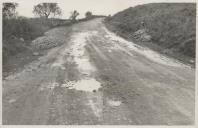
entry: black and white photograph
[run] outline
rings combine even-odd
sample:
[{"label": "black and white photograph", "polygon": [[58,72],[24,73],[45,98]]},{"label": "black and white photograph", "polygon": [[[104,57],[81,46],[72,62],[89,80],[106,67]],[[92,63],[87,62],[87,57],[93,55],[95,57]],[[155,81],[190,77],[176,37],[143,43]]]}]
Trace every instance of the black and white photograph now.
[{"label": "black and white photograph", "polygon": [[37,0],[14,0],[1,2],[2,18],[2,119],[2,125],[62,125],[66,126],[71,125],[116,125],[139,126],[143,125],[160,126],[194,126],[196,121],[195,119],[196,69],[196,1],[156,0],[51,0],[47,1]]}]

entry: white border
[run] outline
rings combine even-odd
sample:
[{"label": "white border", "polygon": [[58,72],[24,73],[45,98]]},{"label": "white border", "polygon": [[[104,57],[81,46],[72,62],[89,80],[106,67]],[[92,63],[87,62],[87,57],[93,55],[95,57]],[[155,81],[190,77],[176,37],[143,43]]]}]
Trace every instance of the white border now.
[{"label": "white border", "polygon": [[[0,128],[36,128],[69,128],[76,127],[85,128],[90,127],[90,128],[94,127],[101,128],[109,128],[113,127],[124,128],[132,127],[133,128],[155,128],[153,127],[160,128],[165,128],[169,127],[174,128],[198,128],[198,119],[196,115],[198,115],[198,107],[197,102],[198,96],[197,91],[198,87],[197,84],[198,76],[197,78],[198,73],[196,69],[195,94],[195,125],[184,126],[180,126],[174,125],[176,126],[157,125],[129,125],[125,126],[121,125],[77,125],[79,126],[75,125],[0,125]],[[1,78],[0,83],[1,84],[0,89],[0,100],[1,98],[0,106],[1,110],[0,111],[0,124],[2,124],[2,12],[1,10],[0,13],[0,26],[1,30],[0,41],[1,39],[0,48],[0,70],[0,74]],[[136,2],[139,1],[147,3],[193,3],[191,2],[196,3],[196,7],[198,6],[197,5],[198,2],[195,0],[135,0]],[[13,2],[20,3],[24,1],[28,2],[27,1],[29,0],[1,0],[0,3],[0,7],[2,11],[2,4],[2,3],[7,2]],[[57,2],[61,3],[62,0],[35,0],[33,1],[44,2]],[[196,8],[196,35],[197,35],[198,27],[197,25],[198,19],[197,15],[198,13],[198,9]],[[196,59],[197,61],[198,56],[198,47],[196,44]],[[198,39],[198,37],[197,36],[196,37],[196,43]],[[196,67],[198,66],[197,62],[196,60]],[[65,1],[67,1],[67,0],[63,0]],[[116,0],[115,1],[116,3]],[[124,0],[123,1],[124,3]]]}]

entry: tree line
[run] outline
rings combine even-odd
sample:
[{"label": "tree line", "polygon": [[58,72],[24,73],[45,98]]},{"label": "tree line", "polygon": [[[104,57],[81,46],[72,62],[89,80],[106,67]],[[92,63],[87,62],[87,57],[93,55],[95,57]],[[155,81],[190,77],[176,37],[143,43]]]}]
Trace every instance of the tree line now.
[{"label": "tree line", "polygon": [[[62,11],[60,7],[59,7],[57,3],[42,3],[35,5],[33,8],[33,12],[36,16],[40,16],[38,17],[49,19],[47,18],[52,17],[61,16],[62,15]],[[3,8],[2,10],[3,14],[3,18],[8,18],[6,19],[12,18],[16,18],[17,16],[16,7],[17,9],[18,5],[17,3],[3,3]],[[71,12],[70,17],[69,17],[72,22],[74,22],[78,19],[76,18],[81,14],[76,10],[75,10]],[[85,14],[86,19],[89,19],[93,17],[92,12],[88,11]]]}]

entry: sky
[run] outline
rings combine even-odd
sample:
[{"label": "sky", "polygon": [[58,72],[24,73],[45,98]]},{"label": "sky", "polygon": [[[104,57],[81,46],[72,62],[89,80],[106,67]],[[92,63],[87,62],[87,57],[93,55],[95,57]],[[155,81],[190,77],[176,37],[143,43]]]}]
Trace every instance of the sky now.
[{"label": "sky", "polygon": [[158,2],[177,2],[179,1],[188,2],[192,1],[193,3],[193,0],[47,0],[15,0],[13,1],[19,3],[19,6],[17,7],[17,11],[20,16],[30,17],[34,17],[35,16],[32,12],[34,6],[40,3],[45,2],[57,2],[62,11],[62,15],[61,18],[66,19],[64,18],[69,18],[71,11],[76,10],[80,13],[80,14],[79,18],[83,18],[85,14],[85,12],[90,11],[95,15],[112,15],[127,8],[136,6],[137,5],[149,3]]}]

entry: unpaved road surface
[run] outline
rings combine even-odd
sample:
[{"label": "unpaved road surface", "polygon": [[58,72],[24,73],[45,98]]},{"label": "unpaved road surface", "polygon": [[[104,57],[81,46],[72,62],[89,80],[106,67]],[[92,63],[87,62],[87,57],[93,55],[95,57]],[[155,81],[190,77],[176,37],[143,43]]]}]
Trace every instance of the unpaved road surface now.
[{"label": "unpaved road surface", "polygon": [[[3,81],[3,124],[10,124],[14,125],[18,124],[25,125],[35,124],[64,125],[68,124],[72,125],[93,124],[123,124],[143,125],[160,124],[177,125],[190,124],[194,124],[195,86],[195,70],[172,59],[163,56],[146,48],[134,44],[123,39],[108,31],[103,24],[101,19],[95,19],[90,21],[80,23],[73,26],[71,32],[70,37],[65,37],[64,32],[57,33],[60,39],[66,41],[63,45],[50,49],[47,54],[42,56],[37,60],[25,66],[24,69],[7,77]],[[64,27],[55,29],[63,31]]]}]

